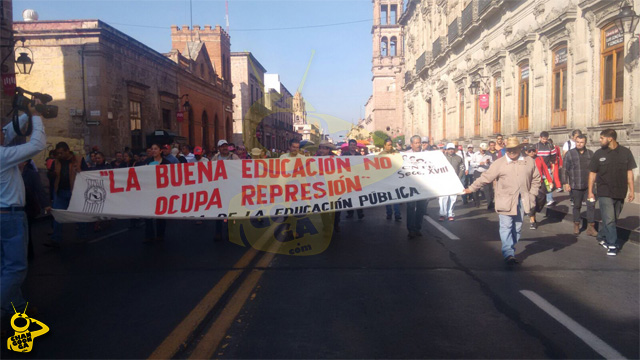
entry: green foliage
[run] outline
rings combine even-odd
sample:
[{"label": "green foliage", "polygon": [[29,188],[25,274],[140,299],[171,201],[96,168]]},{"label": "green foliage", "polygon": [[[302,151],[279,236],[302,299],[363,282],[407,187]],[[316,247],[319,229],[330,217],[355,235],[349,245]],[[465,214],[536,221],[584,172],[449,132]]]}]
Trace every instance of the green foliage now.
[{"label": "green foliage", "polygon": [[384,146],[384,141],[391,136],[388,135],[388,134],[383,131],[379,130],[378,130],[373,133],[373,143],[376,147],[381,148],[385,147]]},{"label": "green foliage", "polygon": [[394,138],[393,139],[394,145],[399,142],[400,140],[402,145],[404,148],[407,144],[405,140],[405,135],[401,135]]}]

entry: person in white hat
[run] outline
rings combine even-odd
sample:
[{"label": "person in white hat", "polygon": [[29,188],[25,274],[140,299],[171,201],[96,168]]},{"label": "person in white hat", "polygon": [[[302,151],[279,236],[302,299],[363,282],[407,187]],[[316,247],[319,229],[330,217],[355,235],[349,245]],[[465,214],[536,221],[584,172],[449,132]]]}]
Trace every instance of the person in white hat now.
[{"label": "person in white hat", "polygon": [[229,147],[229,145],[227,141],[223,139],[222,139],[218,141],[217,145],[219,152],[213,156],[211,160],[213,161],[222,160],[239,160],[239,157],[235,154],[230,152]]},{"label": "person in white hat", "polygon": [[[463,160],[460,156],[456,155],[456,146],[452,143],[448,143],[445,148],[445,156],[446,158],[452,166],[454,171],[462,183],[465,172],[465,168]],[[439,198],[440,211],[439,212],[439,221],[444,221],[446,217],[450,221],[454,221],[455,215],[453,211],[455,203],[457,199],[457,195],[451,195],[449,196],[443,196]]]},{"label": "person in white hat", "polygon": [[[488,143],[481,143],[480,148],[471,158],[469,162],[469,166],[473,167],[473,172],[469,172],[476,180],[488,169],[491,164],[491,155],[487,154],[487,149],[489,149]],[[484,197],[487,201],[487,206],[493,202],[493,184],[490,184],[483,187],[481,191],[484,193]],[[478,194],[472,194],[476,207],[480,207],[480,199]]]}]

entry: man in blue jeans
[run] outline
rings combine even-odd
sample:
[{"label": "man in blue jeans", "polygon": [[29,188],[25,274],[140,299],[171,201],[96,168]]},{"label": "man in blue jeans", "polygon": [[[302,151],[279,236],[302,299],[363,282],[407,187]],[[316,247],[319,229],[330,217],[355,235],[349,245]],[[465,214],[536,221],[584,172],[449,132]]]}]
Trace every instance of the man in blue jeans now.
[{"label": "man in blue jeans", "polygon": [[595,202],[594,187],[595,182],[602,221],[597,237],[600,245],[607,249],[607,255],[613,256],[617,255],[619,248],[618,244],[616,223],[624,203],[625,195],[630,203],[634,200],[634,182],[632,170],[637,167],[633,155],[629,149],[618,144],[616,131],[612,129],[605,129],[600,134],[600,140],[601,148],[594,153],[589,168],[590,172],[588,182],[588,201]]},{"label": "man in blue jeans", "polygon": [[[22,295],[21,288],[27,272],[27,255],[28,237],[27,218],[24,210],[25,202],[25,190],[20,171],[18,165],[40,153],[46,146],[46,138],[43,125],[40,116],[33,115],[32,120],[33,128],[30,141],[24,144],[9,147],[5,146],[11,143],[17,135],[10,123],[2,129],[0,141],[0,190],[0,234],[1,250],[0,297],[1,313],[3,318],[14,313],[12,305],[17,309],[24,309],[25,301]],[[21,128],[25,129],[29,118],[23,114],[19,120]],[[32,114],[37,114],[33,108]]]}]

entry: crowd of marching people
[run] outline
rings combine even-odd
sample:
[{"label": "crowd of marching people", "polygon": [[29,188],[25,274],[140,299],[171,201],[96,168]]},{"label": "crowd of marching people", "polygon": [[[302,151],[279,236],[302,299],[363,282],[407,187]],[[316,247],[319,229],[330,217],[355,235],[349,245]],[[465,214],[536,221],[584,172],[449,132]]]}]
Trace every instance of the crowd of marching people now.
[{"label": "crowd of marching people", "polygon": [[[440,222],[454,222],[456,218],[456,206],[485,206],[487,210],[497,212],[501,217],[501,236],[503,240],[503,254],[507,263],[517,263],[513,253],[524,219],[528,219],[530,230],[536,230],[539,225],[537,217],[545,208],[555,206],[554,192],[569,192],[573,211],[573,233],[578,236],[583,228],[581,210],[586,207],[586,234],[597,237],[609,255],[616,255],[618,248],[614,227],[626,194],[615,194],[614,201],[602,199],[616,189],[629,187],[632,201],[633,181],[627,178],[636,164],[632,156],[625,157],[629,168],[618,173],[618,178],[609,178],[606,171],[612,171],[612,165],[596,168],[600,163],[594,160],[594,152],[586,147],[586,138],[580,130],[575,130],[568,141],[559,145],[554,144],[547,131],[540,132],[538,142],[530,143],[528,138],[506,138],[501,134],[477,147],[473,144],[462,145],[455,142],[444,144],[431,144],[427,137],[413,136],[407,145],[387,139],[379,152],[370,152],[353,138],[340,148],[325,140],[319,144],[313,154],[301,147],[299,140],[291,140],[288,153],[256,148],[250,149],[220,140],[214,151],[208,151],[199,146],[194,147],[184,144],[153,144],[144,152],[135,154],[127,149],[117,152],[109,159],[96,146],[83,158],[76,157],[65,142],[58,143],[46,163],[51,197],[47,200],[33,178],[33,164],[28,161],[24,164],[25,184],[32,184],[27,187],[28,203],[37,203],[35,213],[42,208],[66,209],[69,205],[76,174],[80,171],[114,169],[138,166],[224,160],[260,159],[280,157],[329,156],[377,156],[405,152],[442,151],[466,190],[464,194],[444,196],[438,199]],[[501,175],[492,170],[513,162],[519,162],[534,170],[518,190],[500,185]],[[409,239],[420,237],[422,220],[427,210],[427,201],[406,202],[406,219]],[[163,241],[167,220],[152,220],[146,219],[145,242]],[[601,143],[600,153],[614,145],[615,154],[629,150],[616,144],[616,131],[607,130]],[[62,226],[54,221],[51,237],[44,245],[58,248],[62,238]],[[216,221],[215,240],[220,241],[228,236],[228,221]],[[387,219],[404,220],[399,204],[385,206]],[[595,185],[596,181],[603,222],[597,231],[595,220]],[[346,218],[364,219],[366,213],[361,209],[346,211]],[[340,212],[336,212],[333,222],[333,231],[340,232]],[[108,222],[93,223],[94,232],[109,226]],[[80,237],[85,237],[89,227],[82,224],[78,226]],[[510,195],[523,193],[516,199],[506,199],[504,191]],[[131,227],[137,227],[141,221],[131,220]],[[605,185],[606,181],[619,181],[616,185]],[[599,176],[589,179],[594,169]],[[517,147],[517,157],[509,151]],[[512,179],[516,185],[522,179]],[[503,166],[506,171],[512,167]]]}]

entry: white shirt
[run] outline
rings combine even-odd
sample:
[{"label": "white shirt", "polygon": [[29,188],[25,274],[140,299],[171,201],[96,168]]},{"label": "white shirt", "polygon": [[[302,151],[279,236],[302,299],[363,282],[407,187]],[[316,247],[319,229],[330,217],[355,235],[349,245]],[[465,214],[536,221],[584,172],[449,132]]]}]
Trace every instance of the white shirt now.
[{"label": "white shirt", "polygon": [[191,163],[196,162],[195,155],[192,153],[191,153],[184,155],[184,156],[188,163]]},{"label": "white shirt", "polygon": [[305,156],[299,152],[295,155],[297,156],[292,156],[290,152],[283,154],[279,157],[282,158],[304,158]]},{"label": "white shirt", "polygon": [[[19,164],[33,157],[46,148],[46,137],[42,120],[39,116],[33,116],[32,119],[33,128],[30,141],[24,144],[10,147],[0,146],[0,207],[25,206],[25,192],[24,183],[18,165]],[[10,144],[17,135],[13,128],[13,124],[10,123],[2,129],[5,135],[5,144]],[[21,129],[25,130],[28,120],[28,115],[22,114],[19,119]]]},{"label": "white shirt", "polygon": [[474,153],[470,160],[470,166],[473,167],[474,172],[476,171],[481,172],[485,172],[488,168],[489,167],[483,164],[488,160],[491,161],[492,157],[491,156],[486,150],[484,154],[483,154],[479,151],[475,153]]},{"label": "white shirt", "polygon": [[576,144],[574,140],[570,139],[569,141],[564,143],[562,150],[563,150],[563,153],[575,148],[576,146]]}]

